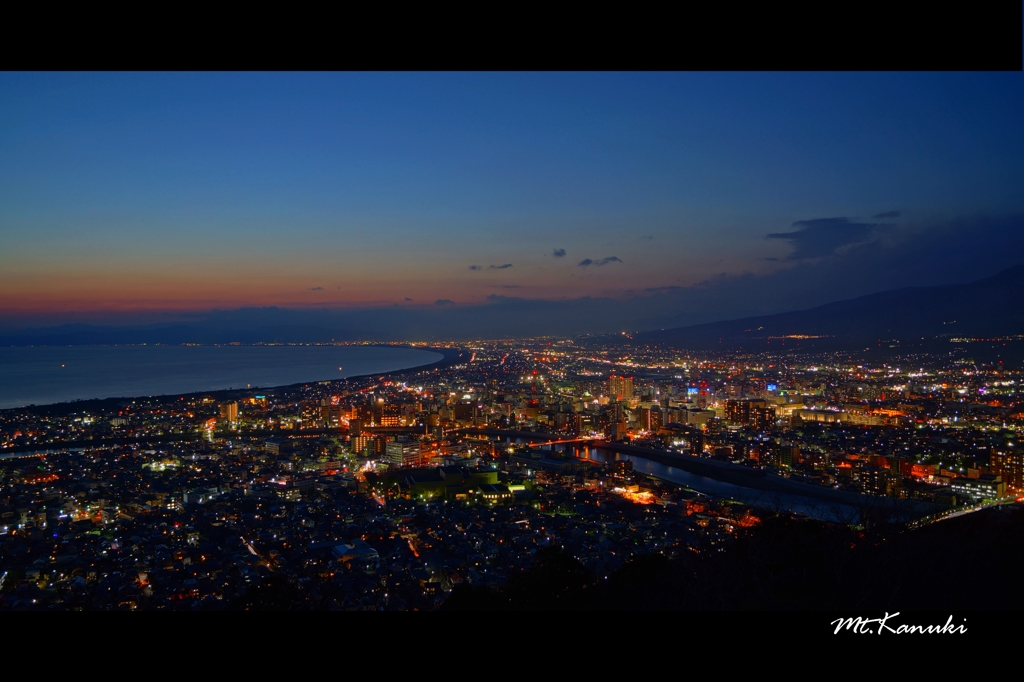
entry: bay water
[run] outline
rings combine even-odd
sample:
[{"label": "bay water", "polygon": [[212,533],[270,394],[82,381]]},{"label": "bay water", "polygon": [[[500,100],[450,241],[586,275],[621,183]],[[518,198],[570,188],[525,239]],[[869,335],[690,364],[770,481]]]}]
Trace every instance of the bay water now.
[{"label": "bay water", "polygon": [[117,346],[13,347],[0,348],[0,409],[95,398],[153,396],[253,387],[269,387],[381,373],[426,365],[442,359],[441,353],[404,347],[311,345],[240,346],[121,345]]}]

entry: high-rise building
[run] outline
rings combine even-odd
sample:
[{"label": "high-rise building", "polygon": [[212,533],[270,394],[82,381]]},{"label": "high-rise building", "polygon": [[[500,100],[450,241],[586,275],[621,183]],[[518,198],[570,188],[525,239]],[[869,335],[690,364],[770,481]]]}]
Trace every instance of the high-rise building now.
[{"label": "high-rise building", "polygon": [[231,422],[234,422],[238,420],[238,402],[231,402],[229,403],[220,403],[220,417]]},{"label": "high-rise building", "polygon": [[615,375],[609,376],[609,394],[619,401],[632,399],[633,395],[633,378]]},{"label": "high-rise building", "polygon": [[753,428],[757,430],[763,431],[771,429],[775,422],[775,411],[774,407],[752,407],[750,411],[750,418],[748,424]]},{"label": "high-rise building", "polygon": [[1007,450],[990,453],[990,467],[992,474],[998,475],[1005,484],[1007,489],[1017,492],[1024,491],[1024,450]]},{"label": "high-rise building", "polygon": [[726,402],[725,417],[730,423],[750,426],[758,430],[766,430],[771,428],[775,420],[775,409],[766,405],[766,400],[752,399],[741,400],[731,399]]},{"label": "high-rise building", "polygon": [[651,406],[641,406],[638,412],[638,425],[641,430],[653,432],[658,430],[663,425],[663,415],[661,409],[656,405]]},{"label": "high-rise building", "polygon": [[372,455],[373,443],[372,445],[373,438],[370,436],[364,436],[359,435],[351,437],[351,447],[354,453],[366,456]]}]

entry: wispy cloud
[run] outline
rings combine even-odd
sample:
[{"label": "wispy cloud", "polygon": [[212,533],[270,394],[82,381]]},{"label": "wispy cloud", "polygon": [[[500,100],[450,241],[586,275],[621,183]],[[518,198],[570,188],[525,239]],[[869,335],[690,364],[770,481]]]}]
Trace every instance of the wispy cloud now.
[{"label": "wispy cloud", "polygon": [[435,301],[435,306],[453,306],[455,305],[453,301],[449,299],[439,299]]},{"label": "wispy cloud", "polygon": [[553,250],[552,255],[556,258],[562,258],[566,256],[566,250],[563,248],[557,248]]},{"label": "wispy cloud", "polygon": [[[1024,260],[1024,214],[997,216],[973,215],[936,224],[920,223],[902,224],[903,218],[876,227],[866,241],[843,247],[826,259],[783,260],[788,267],[771,267],[766,274],[734,274],[699,272],[681,271],[660,281],[674,281],[683,288],[655,285],[657,279],[638,284],[630,280],[621,285],[637,287],[636,296],[561,300],[519,298],[519,289],[504,288],[476,304],[457,303],[448,299],[416,306],[381,306],[375,309],[291,309],[268,307],[196,314],[196,323],[209,324],[211,329],[257,329],[291,325],[328,330],[325,338],[431,339],[490,338],[552,334],[606,333],[626,329],[658,329],[797,310],[877,292],[911,286],[960,283],[987,276]],[[616,268],[588,275],[614,275],[626,270]],[[589,276],[569,268],[569,272],[583,279]],[[617,249],[594,245],[605,252]],[[501,288],[494,281],[485,288]],[[635,256],[631,267],[641,267]],[[136,324],[150,324],[147,317]],[[0,315],[0,325],[9,323]],[[526,292],[534,286],[521,285]]]},{"label": "wispy cloud", "polygon": [[586,267],[591,265],[598,266],[602,266],[611,263],[622,263],[622,260],[615,256],[610,256],[597,260],[585,259],[578,264],[581,267]]},{"label": "wispy cloud", "polygon": [[794,247],[793,252],[787,256],[787,260],[804,260],[832,255],[841,247],[862,243],[869,240],[879,225],[875,223],[856,223],[845,217],[836,217],[797,221],[792,226],[800,229],[794,232],[768,234],[765,238],[788,240]]},{"label": "wispy cloud", "polygon": [[314,287],[310,288],[310,291],[322,291],[325,289],[321,286],[316,286],[318,287]]},{"label": "wispy cloud", "polygon": [[897,218],[901,216],[901,212],[896,210],[885,212],[871,216],[875,219],[883,220],[888,219],[892,219]]},{"label": "wispy cloud", "polygon": [[693,288],[702,288],[707,287],[713,284],[717,280],[721,280],[728,277],[727,272],[720,272],[707,279],[697,282],[693,286]]},{"label": "wispy cloud", "polygon": [[508,263],[500,265],[495,265],[493,264],[486,267],[478,265],[470,265],[468,270],[475,271],[480,271],[485,269],[492,270],[500,270],[512,268],[514,264]]}]

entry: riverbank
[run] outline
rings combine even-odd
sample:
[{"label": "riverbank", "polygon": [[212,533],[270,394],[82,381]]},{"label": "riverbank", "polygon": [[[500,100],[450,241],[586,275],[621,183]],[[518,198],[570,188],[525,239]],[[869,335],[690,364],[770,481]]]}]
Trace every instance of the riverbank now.
[{"label": "riverbank", "polygon": [[[801,508],[826,512],[829,521],[856,517],[861,521],[869,518],[904,522],[946,510],[944,506],[916,500],[902,500],[888,497],[867,495],[795,481],[763,469],[757,469],[733,463],[663,450],[603,440],[596,440],[589,443],[559,443],[556,447],[587,448],[621,454],[642,459],[745,491],[767,494],[746,496],[747,500],[757,498],[761,506],[783,506],[798,500]],[[539,446],[559,439],[555,434],[489,429],[464,429],[464,433],[524,440]],[[721,497],[724,492],[717,490],[701,490],[699,485],[684,483],[698,492]],[[668,474],[644,472],[648,475],[671,482],[680,483]]]}]

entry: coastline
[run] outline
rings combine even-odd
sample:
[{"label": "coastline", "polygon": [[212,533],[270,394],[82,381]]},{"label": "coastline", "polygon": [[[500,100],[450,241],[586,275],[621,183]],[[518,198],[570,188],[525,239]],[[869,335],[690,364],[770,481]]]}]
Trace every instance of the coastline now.
[{"label": "coastline", "polygon": [[[0,409],[0,413],[18,411],[34,413],[59,411],[67,412],[116,406],[120,402],[142,398],[153,398],[174,399],[184,397],[206,396],[221,400],[227,400],[263,391],[277,391],[291,389],[324,381],[338,382],[361,381],[378,377],[389,377],[405,373],[437,370],[467,361],[472,356],[466,349],[402,344],[374,343],[376,344],[342,344],[346,347],[394,348],[416,350],[441,354],[441,359],[428,363],[392,370],[382,373],[364,374],[334,379],[327,379],[249,388],[234,388],[209,391],[196,391],[155,395],[143,394],[131,396],[116,396],[20,406]],[[301,344],[305,345],[342,345],[340,344]],[[254,346],[263,344],[245,344]]]},{"label": "coastline", "polygon": [[336,381],[345,381],[364,380],[369,378],[389,376],[394,374],[415,371],[415,372],[430,371],[455,365],[468,360],[472,355],[463,348],[431,347],[423,347],[404,344],[400,345],[392,344],[366,344],[366,347],[404,348],[438,353],[443,356],[440,360],[430,363],[392,371],[384,374],[366,374],[343,378]]}]

